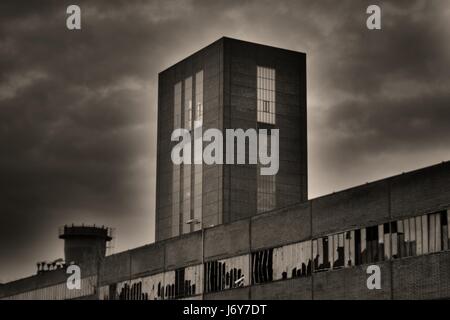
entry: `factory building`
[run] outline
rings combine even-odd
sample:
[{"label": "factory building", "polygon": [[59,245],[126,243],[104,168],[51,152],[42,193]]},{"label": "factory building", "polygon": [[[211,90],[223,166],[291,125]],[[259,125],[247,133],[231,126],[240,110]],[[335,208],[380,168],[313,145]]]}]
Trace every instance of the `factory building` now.
[{"label": "factory building", "polygon": [[[107,256],[105,247],[112,238],[108,228],[77,226],[65,227],[59,236],[65,241],[65,263],[45,267],[40,264],[36,275],[0,286],[0,299],[102,299],[145,300],[188,299],[450,299],[450,166],[447,162],[373,182],[314,199],[307,199],[306,72],[306,54],[227,38],[222,38],[159,74],[158,103],[156,222],[156,243]],[[172,140],[172,132],[182,127],[186,132],[235,129],[279,130],[279,167],[276,175],[260,175],[261,164],[208,164],[194,162],[194,151],[190,156],[193,163],[173,164],[172,151],[177,142]],[[81,289],[68,289],[66,270],[71,263],[81,267]],[[367,287],[368,266],[379,267],[381,284],[379,288]],[[195,139],[189,142],[192,151],[196,148]],[[249,142],[244,157],[249,158]],[[224,158],[232,151],[224,148]]]}]

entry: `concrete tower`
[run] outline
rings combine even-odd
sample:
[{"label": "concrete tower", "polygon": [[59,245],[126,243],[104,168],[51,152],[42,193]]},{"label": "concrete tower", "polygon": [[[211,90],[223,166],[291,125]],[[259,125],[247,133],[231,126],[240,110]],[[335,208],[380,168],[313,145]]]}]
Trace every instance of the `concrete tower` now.
[{"label": "concrete tower", "polygon": [[65,260],[68,265],[72,262],[78,263],[88,261],[97,261],[106,256],[106,243],[112,240],[111,232],[110,228],[91,226],[66,226],[62,227],[59,234],[59,238],[64,240],[64,248]]},{"label": "concrete tower", "polygon": [[[307,201],[307,151],[306,96],[306,54],[228,38],[222,38],[171,67],[159,73],[158,104],[157,172],[156,211],[156,241],[249,217],[264,212]],[[279,169],[277,174],[272,176],[259,175],[258,164],[188,164],[174,165],[171,159],[171,150],[178,142],[171,142],[171,133],[178,128],[188,129],[191,134],[200,127],[203,133],[210,128],[219,129],[225,137],[225,129],[279,129]],[[248,147],[245,156],[248,160]],[[204,147],[209,143],[203,142]]]}]

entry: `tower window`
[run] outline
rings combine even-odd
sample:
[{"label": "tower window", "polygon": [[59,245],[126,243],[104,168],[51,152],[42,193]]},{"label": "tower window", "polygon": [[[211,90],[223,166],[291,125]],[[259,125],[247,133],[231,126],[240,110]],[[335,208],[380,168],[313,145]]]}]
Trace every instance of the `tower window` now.
[{"label": "tower window", "polygon": [[262,123],[275,124],[275,115],[276,111],[275,102],[275,69],[258,66],[257,69],[257,118],[258,122]]},{"label": "tower window", "polygon": [[262,103],[263,101],[263,112],[270,112],[270,108],[269,103],[271,103],[267,100],[263,100]]}]

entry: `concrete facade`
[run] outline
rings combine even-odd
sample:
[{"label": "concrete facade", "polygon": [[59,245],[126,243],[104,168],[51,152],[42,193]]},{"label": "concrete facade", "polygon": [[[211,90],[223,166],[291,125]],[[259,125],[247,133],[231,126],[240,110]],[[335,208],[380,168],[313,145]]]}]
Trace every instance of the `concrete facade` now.
[{"label": "concrete facade", "polygon": [[[306,54],[227,38],[222,38],[159,74],[157,183],[156,216],[156,240],[162,240],[197,230],[192,226],[186,229],[183,225],[183,212],[179,220],[173,218],[173,209],[179,204],[173,201],[173,166],[170,155],[175,143],[170,139],[174,126],[174,86],[203,70],[203,132],[212,128],[217,128],[225,134],[225,129],[241,129],[258,128],[257,113],[257,66],[266,66],[276,70],[276,123],[269,128],[280,128],[279,148],[280,160],[279,170],[276,176],[276,207],[280,208],[307,200],[306,77]],[[234,221],[254,215],[257,211],[257,165],[203,165],[201,223],[203,228]],[[182,87],[182,102],[186,96],[185,83]],[[181,124],[185,123],[185,112],[181,111]]]}]

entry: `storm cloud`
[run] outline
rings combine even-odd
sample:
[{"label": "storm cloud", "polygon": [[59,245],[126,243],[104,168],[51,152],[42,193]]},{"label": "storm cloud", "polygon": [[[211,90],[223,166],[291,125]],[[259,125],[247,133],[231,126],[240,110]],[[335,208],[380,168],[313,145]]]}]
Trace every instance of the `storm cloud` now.
[{"label": "storm cloud", "polygon": [[[450,3],[446,1],[376,1],[382,7],[382,30],[371,31],[366,28],[366,7],[374,1],[160,1],[46,1],[33,2],[1,1],[0,10],[0,282],[33,273],[35,262],[62,256],[62,242],[57,240],[57,228],[71,222],[105,225],[116,228],[115,252],[147,243],[154,240],[154,210],[156,137],[157,73],[174,63],[223,36],[306,52],[308,63],[308,100],[309,194],[310,198],[369,181],[450,159],[449,136],[450,104]],[[82,31],[69,31],[66,27],[66,7],[71,4],[79,4],[82,14]]]}]

